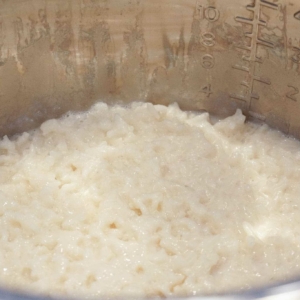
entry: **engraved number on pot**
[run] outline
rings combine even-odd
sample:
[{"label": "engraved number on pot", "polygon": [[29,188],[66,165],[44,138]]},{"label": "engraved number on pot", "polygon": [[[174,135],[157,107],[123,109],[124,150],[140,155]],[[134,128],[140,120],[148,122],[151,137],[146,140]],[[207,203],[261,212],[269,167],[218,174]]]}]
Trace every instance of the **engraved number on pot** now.
[{"label": "engraved number on pot", "polygon": [[205,46],[211,47],[215,45],[215,35],[213,33],[207,32],[203,34],[201,40],[202,44]]},{"label": "engraved number on pot", "polygon": [[211,89],[211,84],[206,85],[208,86],[203,87],[200,91],[202,93],[203,93],[209,98],[212,93],[213,93]]},{"label": "engraved number on pot", "polygon": [[204,15],[206,19],[212,22],[217,21],[219,18],[220,14],[219,10],[214,7],[211,6],[207,8],[204,11]]},{"label": "engraved number on pot", "polygon": [[215,7],[211,6],[207,7],[203,7],[200,3],[197,3],[197,9],[199,12],[200,17],[201,19],[205,19],[211,22],[214,22],[218,20],[220,16],[220,11]]},{"label": "engraved number on pot", "polygon": [[293,47],[293,51],[297,52],[292,56],[292,61],[295,63],[300,64],[300,48],[296,47]]},{"label": "engraved number on pot", "polygon": [[286,97],[294,101],[297,101],[296,95],[300,94],[299,93],[299,89],[293,86],[289,85],[288,87],[291,89],[286,95]]},{"label": "engraved number on pot", "polygon": [[202,64],[203,68],[208,69],[210,69],[214,67],[215,63],[214,57],[213,56],[209,54],[205,54],[202,58]]},{"label": "engraved number on pot", "polygon": [[294,14],[294,18],[297,18],[295,19],[300,20],[300,11],[299,11]]}]

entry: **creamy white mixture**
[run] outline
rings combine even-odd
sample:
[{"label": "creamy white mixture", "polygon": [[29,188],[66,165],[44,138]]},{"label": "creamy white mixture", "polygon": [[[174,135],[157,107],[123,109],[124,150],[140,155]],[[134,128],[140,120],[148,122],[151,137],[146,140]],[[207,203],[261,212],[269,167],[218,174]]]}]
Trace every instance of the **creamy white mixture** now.
[{"label": "creamy white mixture", "polygon": [[48,294],[81,295],[156,295],[161,296],[212,293],[234,289],[244,289],[288,279],[300,272],[300,143],[264,126],[247,123],[239,110],[234,116],[212,125],[207,114],[184,113],[175,105],[168,107],[136,103],[127,108],[119,106],[111,107],[99,103],[86,113],[68,115],[61,119],[47,121],[32,133],[25,133],[12,139],[4,138],[0,143],[0,281],[3,286],[23,288]]}]

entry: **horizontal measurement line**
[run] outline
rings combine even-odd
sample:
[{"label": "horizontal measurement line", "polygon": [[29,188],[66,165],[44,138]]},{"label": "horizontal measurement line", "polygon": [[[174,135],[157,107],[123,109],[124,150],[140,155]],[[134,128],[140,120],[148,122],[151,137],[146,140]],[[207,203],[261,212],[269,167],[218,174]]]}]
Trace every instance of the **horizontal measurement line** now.
[{"label": "horizontal measurement line", "polygon": [[264,26],[266,26],[266,22],[262,20],[255,21],[255,20],[239,16],[235,17],[236,18],[234,19],[238,22],[250,25],[254,25],[256,24]]},{"label": "horizontal measurement line", "polygon": [[230,96],[231,98],[245,102],[247,102],[247,99],[243,96],[238,95],[234,94],[230,94]]},{"label": "horizontal measurement line", "polygon": [[232,68],[243,71],[248,72],[250,72],[250,69],[248,67],[244,66],[237,65],[233,65]]},{"label": "horizontal measurement line", "polygon": [[[251,57],[249,56],[244,56],[241,58],[245,61],[249,61],[248,62],[252,61]],[[263,62],[262,58],[256,57],[255,57],[254,61],[259,63],[263,63]]]},{"label": "horizontal measurement line", "polygon": [[263,62],[262,58],[256,57],[255,60],[255,62],[262,63],[263,63]]},{"label": "horizontal measurement line", "polygon": [[260,97],[259,96],[257,93],[251,93],[251,98],[255,98],[253,99],[259,100]]},{"label": "horizontal measurement line", "polygon": [[245,61],[249,61],[247,62],[251,61],[251,57],[247,56],[242,56],[242,59]]},{"label": "horizontal measurement line", "polygon": [[243,82],[242,80],[241,85],[246,87],[249,88],[250,86],[248,82],[244,81]]},{"label": "horizontal measurement line", "polygon": [[247,5],[246,8],[249,12],[250,11],[254,12],[255,8],[255,6],[251,5]]},{"label": "horizontal measurement line", "polygon": [[263,20],[259,20],[258,24],[264,26],[264,28],[267,24],[267,22]]},{"label": "horizontal measurement line", "polygon": [[252,47],[250,46],[240,45],[236,45],[236,49],[237,48],[250,51],[252,50]]},{"label": "horizontal measurement line", "polygon": [[[245,61],[249,61],[248,62],[252,61],[250,56],[244,56],[241,58]],[[258,63],[263,63],[263,62],[262,58],[256,57],[255,57],[254,61]]]},{"label": "horizontal measurement line", "polygon": [[279,6],[277,6],[279,5],[265,0],[260,0],[260,4],[263,6],[276,10],[277,10]]},{"label": "horizontal measurement line", "polygon": [[274,48],[274,44],[271,42],[258,38],[256,42],[261,45],[271,48]]},{"label": "horizontal measurement line", "polygon": [[252,98],[258,100],[259,100],[260,97],[259,96],[257,93],[252,93],[251,92],[250,97],[246,97],[242,95],[232,94],[229,95],[230,97],[231,98],[246,102],[250,102],[248,101]]},{"label": "horizontal measurement line", "polygon": [[254,34],[251,32],[247,32],[249,33],[244,33],[244,36],[251,38],[253,38]]},{"label": "horizontal measurement line", "polygon": [[271,83],[270,79],[261,77],[259,76],[253,76],[253,79],[257,81],[261,82],[265,84],[271,85]]},{"label": "horizontal measurement line", "polygon": [[266,117],[264,115],[251,111],[249,111],[249,115],[259,120],[264,121],[266,120]]},{"label": "horizontal measurement line", "polygon": [[253,25],[254,22],[253,19],[244,18],[244,17],[237,16],[236,18],[235,16],[235,20],[238,22],[244,23],[246,24]]}]

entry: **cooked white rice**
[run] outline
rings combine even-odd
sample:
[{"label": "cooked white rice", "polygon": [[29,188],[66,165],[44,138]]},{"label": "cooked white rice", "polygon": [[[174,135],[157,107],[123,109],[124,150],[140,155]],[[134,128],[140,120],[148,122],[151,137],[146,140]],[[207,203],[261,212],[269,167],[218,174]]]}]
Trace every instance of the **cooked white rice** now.
[{"label": "cooked white rice", "polygon": [[264,126],[247,123],[239,110],[234,116],[212,125],[208,115],[183,112],[175,105],[168,107],[136,103],[126,107],[98,104],[86,113],[68,115],[61,119],[47,121],[38,129],[11,139],[4,137],[0,144],[0,281],[4,287],[26,289],[40,293],[72,295],[156,295],[161,296],[212,293],[263,285],[290,278],[300,271],[300,143]]}]

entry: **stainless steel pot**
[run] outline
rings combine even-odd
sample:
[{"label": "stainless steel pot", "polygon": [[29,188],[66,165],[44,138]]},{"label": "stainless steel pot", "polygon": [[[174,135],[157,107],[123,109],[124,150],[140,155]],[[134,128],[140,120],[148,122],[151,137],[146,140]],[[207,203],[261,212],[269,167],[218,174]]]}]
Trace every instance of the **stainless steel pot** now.
[{"label": "stainless steel pot", "polygon": [[[0,0],[0,136],[13,134],[36,127],[44,120],[59,116],[70,110],[84,110],[99,100],[111,103],[139,100],[163,104],[178,102],[181,108],[187,110],[205,110],[220,116],[229,116],[239,107],[250,118],[255,118],[300,139],[300,2],[296,0],[102,0]],[[228,295],[223,299],[300,299],[300,283],[296,282],[241,295]],[[6,299],[27,298],[3,290],[0,298]]]}]

